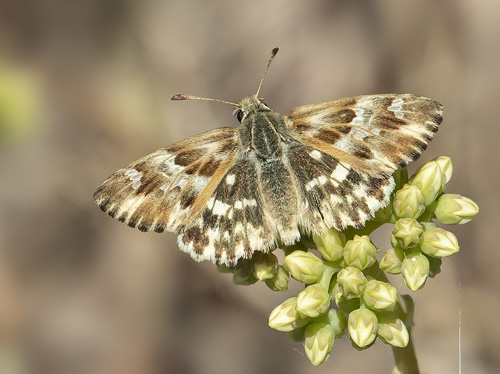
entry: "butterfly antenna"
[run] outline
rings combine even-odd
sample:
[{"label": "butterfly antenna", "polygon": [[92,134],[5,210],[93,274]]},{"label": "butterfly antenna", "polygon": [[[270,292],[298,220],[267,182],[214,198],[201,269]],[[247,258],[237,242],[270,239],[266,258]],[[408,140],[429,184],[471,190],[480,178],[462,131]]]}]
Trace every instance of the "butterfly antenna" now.
[{"label": "butterfly antenna", "polygon": [[240,107],[240,105],[235,103],[222,100],[218,99],[207,98],[196,96],[184,94],[176,94],[170,99],[175,101],[180,100],[198,100],[211,101],[223,103],[231,105],[238,107]]},{"label": "butterfly antenna", "polygon": [[277,47],[273,49],[267,65],[259,85],[255,96],[258,97],[259,94],[264,80],[267,73],[269,67],[272,61],[276,55],[279,50],[279,48]]}]

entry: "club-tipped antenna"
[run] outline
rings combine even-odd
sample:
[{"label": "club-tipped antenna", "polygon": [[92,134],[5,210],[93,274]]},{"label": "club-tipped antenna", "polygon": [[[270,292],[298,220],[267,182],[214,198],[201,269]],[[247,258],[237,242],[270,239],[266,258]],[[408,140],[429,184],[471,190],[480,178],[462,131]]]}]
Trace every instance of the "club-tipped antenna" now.
[{"label": "club-tipped antenna", "polygon": [[176,94],[170,99],[175,101],[180,100],[196,100],[211,101],[223,103],[231,105],[236,107],[240,107],[240,105],[236,103],[226,101],[218,99],[208,98],[196,96],[185,94]]},{"label": "club-tipped antenna", "polygon": [[269,67],[272,61],[278,52],[279,50],[279,48],[277,47],[273,49],[267,65],[259,85],[255,96],[258,97],[259,94],[264,80],[267,73]]}]

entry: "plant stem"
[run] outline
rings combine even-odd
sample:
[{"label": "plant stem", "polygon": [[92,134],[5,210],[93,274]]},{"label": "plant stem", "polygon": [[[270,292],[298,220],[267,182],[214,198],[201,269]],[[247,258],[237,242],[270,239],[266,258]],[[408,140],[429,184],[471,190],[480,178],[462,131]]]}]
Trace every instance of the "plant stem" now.
[{"label": "plant stem", "polygon": [[329,265],[332,263],[324,263],[323,273],[321,278],[317,283],[321,285],[328,291],[332,277],[339,269],[336,267]]},{"label": "plant stem", "polygon": [[416,357],[414,347],[412,341],[410,328],[408,328],[410,338],[407,346],[403,348],[392,347],[393,354],[395,362],[395,366],[391,374],[419,374],[418,362]]}]

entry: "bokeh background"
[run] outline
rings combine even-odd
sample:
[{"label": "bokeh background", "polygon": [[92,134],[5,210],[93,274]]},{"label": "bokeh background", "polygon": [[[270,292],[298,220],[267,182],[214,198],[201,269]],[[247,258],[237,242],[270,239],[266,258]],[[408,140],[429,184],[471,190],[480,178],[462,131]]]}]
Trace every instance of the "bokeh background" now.
[{"label": "bokeh background", "polygon": [[[260,95],[281,114],[296,106],[339,97],[369,93],[406,92],[432,97],[445,105],[445,119],[435,140],[414,167],[439,155],[451,156],[456,171],[447,190],[475,199],[482,211],[472,223],[453,228],[461,245],[460,253],[444,261],[442,273],[413,296],[416,302],[416,325],[413,334],[422,373],[444,374],[461,372],[481,374],[499,370],[499,252],[497,241],[499,203],[498,134],[500,4],[493,0],[392,0],[378,1],[344,0],[207,1],[131,0],[0,0],[0,372],[9,374],[38,373],[62,374],[237,373],[389,373],[394,365],[390,348],[380,342],[364,352],[355,351],[346,337],[337,340],[330,359],[317,369],[309,363],[301,347],[266,325],[271,309],[300,290],[294,285],[287,294],[274,293],[259,283],[250,287],[233,286],[230,275],[218,273],[211,263],[196,263],[177,249],[174,234],[145,234],[114,221],[94,206],[92,192],[111,172],[160,147],[212,128],[237,124],[229,106],[204,102],[170,102],[171,95],[181,92],[235,101],[255,91],[272,47],[281,47]],[[395,284],[400,293],[409,293],[400,279]]]}]

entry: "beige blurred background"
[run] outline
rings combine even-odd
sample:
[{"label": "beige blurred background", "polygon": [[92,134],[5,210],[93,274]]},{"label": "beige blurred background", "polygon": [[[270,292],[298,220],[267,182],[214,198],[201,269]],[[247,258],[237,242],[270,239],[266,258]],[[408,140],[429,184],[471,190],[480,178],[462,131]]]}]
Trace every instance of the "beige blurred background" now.
[{"label": "beige blurred background", "polygon": [[[237,124],[229,106],[204,102],[171,102],[171,95],[181,92],[235,101],[255,91],[272,47],[281,47],[260,95],[281,114],[296,106],[339,97],[369,93],[406,92],[433,97],[444,104],[446,116],[438,135],[414,167],[439,155],[451,156],[456,171],[447,191],[471,197],[482,210],[472,223],[452,229],[461,243],[461,253],[444,261],[441,274],[413,296],[416,303],[415,345],[422,373],[458,373],[460,358],[462,373],[491,373],[499,370],[499,247],[497,243],[499,202],[498,141],[500,3],[492,0],[320,1],[277,0],[273,1],[64,0],[0,0],[0,373],[31,373],[69,374],[232,373],[389,373],[394,365],[390,348],[380,342],[364,352],[355,351],[346,337],[337,340],[329,361],[316,369],[309,363],[301,347],[267,326],[268,313],[279,303],[300,290],[294,285],[288,293],[274,293],[261,284],[248,287],[233,286],[230,275],[218,273],[211,263],[196,263],[177,248],[174,234],[143,234],[111,219],[94,205],[91,194],[110,173],[159,147],[212,128]],[[394,282],[400,293],[409,293],[399,277]]]}]

